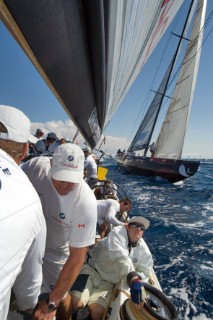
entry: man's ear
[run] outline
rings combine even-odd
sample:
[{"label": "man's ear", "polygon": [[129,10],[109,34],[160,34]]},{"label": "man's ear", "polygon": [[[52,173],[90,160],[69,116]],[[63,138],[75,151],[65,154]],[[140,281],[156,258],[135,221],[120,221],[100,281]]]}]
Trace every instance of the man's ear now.
[{"label": "man's ear", "polygon": [[27,142],[24,147],[24,151],[22,155],[18,158],[18,160],[20,163],[22,159],[23,160],[25,157],[28,151],[29,144]]}]

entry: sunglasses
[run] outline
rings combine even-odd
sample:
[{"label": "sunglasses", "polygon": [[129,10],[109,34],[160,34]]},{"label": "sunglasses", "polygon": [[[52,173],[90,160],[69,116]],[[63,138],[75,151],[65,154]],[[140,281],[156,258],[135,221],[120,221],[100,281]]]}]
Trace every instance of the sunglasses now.
[{"label": "sunglasses", "polygon": [[139,228],[142,230],[140,231],[145,231],[146,230],[144,225],[141,225],[134,223],[129,225],[133,226],[133,228]]}]

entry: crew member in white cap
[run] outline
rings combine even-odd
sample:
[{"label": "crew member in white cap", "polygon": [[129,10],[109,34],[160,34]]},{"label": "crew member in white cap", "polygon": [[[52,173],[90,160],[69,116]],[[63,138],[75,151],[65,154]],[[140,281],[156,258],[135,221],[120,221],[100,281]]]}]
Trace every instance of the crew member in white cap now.
[{"label": "crew member in white cap", "polygon": [[57,140],[58,139],[56,134],[54,132],[50,132],[49,134],[48,132],[46,139],[42,139],[38,140],[38,141],[35,146],[37,151],[42,155],[52,155],[54,151],[54,145]]},{"label": "crew member in white cap", "polygon": [[37,302],[40,291],[42,280],[42,258],[44,254],[46,235],[46,226],[43,214],[40,200],[35,190],[27,177],[18,165],[25,156],[28,149],[28,140],[33,140],[34,137],[30,135],[30,121],[21,111],[13,107],[0,105],[0,204],[0,253],[0,320],[8,319],[7,317],[12,286],[15,293],[17,303],[19,310],[26,311],[31,313]]},{"label": "crew member in white cap", "polygon": [[43,266],[43,284],[49,295],[48,300],[39,304],[39,308],[36,312],[37,319],[43,319],[43,315],[54,315],[59,306],[57,314],[61,312],[59,319],[67,320],[70,316],[69,301],[70,296],[66,295],[79,273],[84,262],[88,247],[94,244],[95,240],[97,219],[97,206],[94,194],[87,184],[83,179],[84,163],[84,155],[82,150],[76,144],[64,143],[56,148],[52,158],[52,167],[50,157],[43,157],[35,158],[23,164],[22,168],[28,176],[41,198],[44,213],[47,225],[47,242]]},{"label": "crew member in white cap", "polygon": [[39,128],[37,128],[35,135],[35,136],[38,140],[42,139],[42,138],[44,134],[44,132]]},{"label": "crew member in white cap", "polygon": [[94,187],[93,186],[97,180],[97,164],[94,158],[91,154],[91,150],[89,147],[85,147],[83,150],[85,157],[84,170],[85,168],[85,175],[86,181],[90,187]]},{"label": "crew member in white cap", "polygon": [[[123,226],[114,227],[107,237],[103,239],[92,249],[91,254],[92,259],[89,259],[89,264],[83,266],[82,270],[74,285],[71,289],[73,309],[81,308],[88,303],[90,314],[92,319],[102,319],[105,309],[109,301],[114,284],[118,283],[122,279],[128,282],[131,288],[131,295],[134,303],[135,301],[135,296],[139,295],[139,301],[143,304],[141,292],[143,286],[140,280],[146,283],[149,279],[153,265],[153,260],[149,249],[142,237],[145,230],[149,227],[150,223],[148,220],[143,217],[139,216],[129,219],[127,227]],[[85,274],[89,275],[84,286],[82,286],[81,277],[85,276]],[[139,289],[135,287],[135,281],[140,282],[136,284]],[[142,306],[140,303],[138,307]]]}]

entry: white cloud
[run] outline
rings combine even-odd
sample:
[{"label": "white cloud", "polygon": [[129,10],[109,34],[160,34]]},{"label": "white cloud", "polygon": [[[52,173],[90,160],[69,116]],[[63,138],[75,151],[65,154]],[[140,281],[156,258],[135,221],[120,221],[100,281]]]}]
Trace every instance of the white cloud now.
[{"label": "white cloud", "polygon": [[[55,132],[59,139],[63,137],[63,138],[67,139],[72,140],[75,135],[77,130],[75,126],[71,120],[68,120],[64,122],[62,121],[54,121],[42,123],[36,122],[38,123],[32,123],[31,126],[31,133],[34,134],[38,128],[42,129],[44,133],[44,138],[50,132]],[[104,144],[103,142],[100,148],[100,149],[109,155],[115,155],[117,151],[120,147],[121,150],[126,149],[127,149],[127,139],[123,137],[119,137],[107,136]],[[77,143],[82,147],[85,146],[85,140],[80,133],[77,137],[76,139]],[[100,140],[100,141],[96,148],[97,149],[99,149],[99,147],[104,137]]]},{"label": "white cloud", "polygon": [[[75,126],[71,120],[66,120],[65,122],[61,121],[53,121],[42,123],[31,123],[31,133],[35,134],[37,128],[44,130],[45,136],[49,132],[55,132],[59,139],[63,137],[66,139],[72,140],[75,135],[77,130]],[[186,141],[183,152],[183,157],[194,159],[197,158],[213,158],[212,148],[206,148],[206,145],[212,145],[211,144],[211,138],[209,135],[209,140],[207,144],[207,141],[200,143],[198,139],[193,143],[193,139],[186,139]],[[101,145],[100,149],[108,155],[115,155],[118,149],[127,150],[129,143],[126,137],[121,137],[107,136],[105,142]],[[77,137],[76,141],[81,147],[85,147],[85,139],[79,134]],[[99,146],[103,140],[103,138],[101,138],[99,143],[95,149],[99,149]],[[94,153],[98,154],[97,152]]]},{"label": "white cloud", "polygon": [[[115,155],[118,149],[120,148],[122,150],[127,149],[127,139],[124,137],[119,137],[107,136],[105,140],[105,143],[102,144],[100,149],[104,151],[106,154],[111,155]],[[99,146],[98,144],[97,147]]]},{"label": "white cloud", "polygon": [[71,120],[68,120],[64,122],[62,121],[54,121],[42,123],[32,123],[31,126],[31,133],[34,134],[35,134],[37,128],[38,128],[42,129],[45,135],[45,136],[50,132],[55,132],[59,138],[63,138],[62,137],[69,139],[72,139],[74,136],[76,131],[76,127],[74,125]]}]

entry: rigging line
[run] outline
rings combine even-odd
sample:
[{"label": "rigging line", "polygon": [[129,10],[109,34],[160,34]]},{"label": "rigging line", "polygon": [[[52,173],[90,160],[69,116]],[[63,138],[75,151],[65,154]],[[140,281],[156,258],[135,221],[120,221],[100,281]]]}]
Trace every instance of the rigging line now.
[{"label": "rigging line", "polygon": [[[170,31],[168,37],[168,39],[166,40],[160,61],[159,61],[157,69],[155,73],[151,84],[149,90],[154,87],[154,83],[155,81],[158,85],[159,81],[157,79],[157,75],[159,71],[160,67],[162,70],[162,68],[166,63],[168,60],[166,56],[166,55],[170,58],[173,53],[173,48],[175,45],[175,51],[177,47],[177,43],[173,43],[175,42],[174,39],[178,37],[174,37],[172,31]],[[179,15],[176,15],[176,17],[174,20],[174,21],[171,26],[171,30],[176,30],[176,29],[178,25],[180,14]],[[183,11],[185,12],[186,8],[185,7],[187,6],[183,6],[182,9],[182,11],[180,13]],[[166,70],[168,66],[166,64]],[[163,61],[164,59],[165,61],[165,62]],[[187,7],[188,9],[188,4]],[[163,72],[164,74],[164,69]]]},{"label": "rigging line", "polygon": [[[190,53],[194,46],[192,45],[186,56],[185,56],[177,69],[168,85],[166,92],[167,92],[170,87],[175,80],[183,64],[187,57]],[[202,34],[211,20],[213,16],[213,10],[212,10],[206,20],[202,28],[196,38],[192,40],[195,45],[197,41],[198,41],[198,39]],[[201,46],[200,46],[195,54],[191,59],[194,58],[201,48],[202,48],[209,37],[213,29],[213,26],[208,33],[205,37],[205,38],[202,42]]]},{"label": "rigging line", "polygon": [[[202,28],[197,37],[193,40],[191,41],[196,42],[199,36],[206,30],[207,26],[210,22],[213,16],[213,9],[208,16]],[[206,44],[206,42],[210,36],[213,30],[213,27],[212,27],[209,32],[205,35],[205,37],[202,42],[201,46],[200,46],[195,54],[191,59],[193,59],[201,48]],[[169,84],[168,83],[167,91],[170,89],[171,85],[174,81],[178,74],[183,64],[185,57],[180,64],[178,68],[172,78]],[[163,110],[165,107],[167,103],[168,99],[167,98],[164,102],[161,110]],[[168,95],[171,96],[172,96],[172,92],[174,91],[175,87],[174,88],[173,87]],[[188,53],[187,52],[187,56],[191,51],[193,47],[192,45]],[[164,117],[163,115],[162,117]]]},{"label": "rigging line", "polygon": [[[205,37],[205,39],[204,39],[202,44],[203,46],[205,42],[206,42],[210,35],[213,29],[213,28],[212,26],[210,30]],[[209,23],[213,16],[213,10],[212,10],[207,19],[208,20],[207,23],[205,23],[204,27],[205,25],[205,29],[206,27]]]},{"label": "rigging line", "polygon": [[[194,56],[193,56],[189,59],[193,59],[199,51],[203,47],[210,35],[213,30],[213,26],[208,33],[205,37],[205,38],[202,42],[201,46],[198,49]],[[186,57],[185,57],[175,73],[172,79],[167,88],[167,92],[168,90],[174,80],[175,77],[176,79],[178,72],[179,74],[179,69],[181,68]],[[167,98],[166,101],[165,100],[161,109],[162,110],[164,109],[166,105],[169,98]],[[175,87],[174,85],[174,89],[173,87],[168,95],[171,96],[172,96],[172,92],[174,91]],[[205,23],[202,29],[200,33],[201,34],[204,27],[206,28],[206,23]],[[211,15],[211,19],[213,15],[213,10],[212,10],[209,16]],[[196,42],[199,35],[192,41]],[[194,46],[192,46],[189,52],[190,52],[193,47]],[[165,116],[161,115],[163,116],[159,119],[161,119]],[[185,63],[186,63],[189,61],[187,60]],[[208,16],[207,20],[209,18]],[[209,23],[210,19],[208,22]]]},{"label": "rigging line", "polygon": [[112,156],[107,154],[102,150],[94,148],[94,150],[95,150],[101,153],[103,157],[103,155],[104,155],[112,159],[114,158]]},{"label": "rigging line", "polygon": [[208,17],[207,17],[204,25],[208,25],[210,21],[212,18],[213,14],[213,10],[209,13]]},{"label": "rigging line", "polygon": [[[171,32],[170,32],[167,40],[165,44],[164,49],[162,53],[160,61],[159,61],[157,69],[153,77],[153,79],[150,85],[146,95],[143,102],[142,101],[141,107],[136,117],[136,119],[131,130],[127,139],[126,150],[129,145],[131,140],[132,140],[131,137],[133,134],[133,132],[137,126],[137,122],[143,117],[145,113],[148,108],[149,104],[148,105],[148,100],[150,97],[150,92],[154,85],[154,82],[157,81],[157,77],[160,72],[160,67],[162,70],[163,65],[162,60],[163,62],[163,58],[166,62],[165,55],[167,54],[168,56],[170,52],[171,54],[173,43],[171,46],[171,40],[174,39],[174,38]],[[174,31],[177,26],[179,19],[179,15],[177,15],[171,27],[172,31],[173,29]],[[143,108],[143,113],[141,117],[142,110]],[[168,51],[168,47],[170,51],[169,53]],[[169,47],[168,45],[169,43]]]},{"label": "rigging line", "polygon": [[[169,66],[168,73],[169,71],[166,81],[165,86],[163,92],[163,96],[166,92],[166,91],[172,71],[177,59],[182,43],[182,38],[185,33],[190,16],[192,8],[193,8],[194,0],[192,0],[190,5],[188,11],[185,22],[184,21],[183,27],[181,32],[179,41],[178,42],[177,47],[171,62],[171,66]],[[148,147],[152,137],[155,127],[160,111],[163,102],[163,98],[162,98],[157,111],[156,117],[155,117],[151,132],[150,131],[146,146],[144,150],[144,155],[145,157],[148,150]]]},{"label": "rigging line", "polygon": [[[159,62],[158,65],[158,66],[155,72],[151,83],[147,91],[147,93],[145,97],[143,103],[142,101],[141,107],[137,115],[131,131],[127,139],[126,150],[129,145],[131,140],[131,136],[133,135],[133,132],[137,126],[138,125],[136,125],[139,120],[139,119],[143,118],[144,115],[147,110],[149,105],[148,101],[150,98],[150,90],[151,92],[154,85],[154,82],[158,81],[156,80],[160,72],[160,68],[162,69],[163,64],[166,64],[162,62],[165,58],[165,54],[169,55],[168,50],[168,44],[171,44],[171,39],[173,39],[173,37],[171,33],[170,33],[167,40]],[[141,116],[142,111],[143,109],[143,113]],[[169,50],[171,51],[170,47]]]},{"label": "rigging line", "polygon": [[[157,73],[159,69],[159,66],[158,68],[155,74],[157,74]],[[191,7],[193,2],[192,0],[190,7]],[[164,54],[165,50],[165,48],[163,52]],[[181,38],[183,35],[182,33]],[[166,49],[168,47],[167,45]],[[171,38],[171,33],[170,36]],[[162,62],[162,59],[161,60]],[[161,67],[161,64],[160,65]],[[143,105],[142,104],[142,106],[143,106]],[[141,108],[142,110],[142,107]],[[140,109],[140,111],[141,111],[141,110]],[[133,130],[132,129],[132,131],[133,131]],[[132,132],[131,133],[132,135]],[[129,139],[129,138],[128,137],[128,139]]]}]

